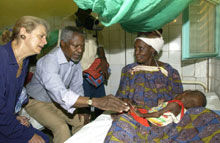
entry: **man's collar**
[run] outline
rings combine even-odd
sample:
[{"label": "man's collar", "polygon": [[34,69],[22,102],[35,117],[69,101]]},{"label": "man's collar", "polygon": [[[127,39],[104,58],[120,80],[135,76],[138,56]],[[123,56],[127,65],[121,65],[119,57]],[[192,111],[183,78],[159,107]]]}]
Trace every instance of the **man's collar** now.
[{"label": "man's collar", "polygon": [[65,56],[63,51],[62,51],[61,47],[56,47],[58,48],[57,52],[58,62],[59,64],[63,64],[68,63],[68,62]]}]

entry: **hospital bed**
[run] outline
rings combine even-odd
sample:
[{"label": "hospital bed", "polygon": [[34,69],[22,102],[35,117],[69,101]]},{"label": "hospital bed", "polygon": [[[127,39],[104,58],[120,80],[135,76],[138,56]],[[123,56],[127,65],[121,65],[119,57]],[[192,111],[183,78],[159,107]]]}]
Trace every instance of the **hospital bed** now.
[{"label": "hospital bed", "polygon": [[[110,112],[105,112],[97,118],[92,122],[86,125],[70,138],[64,143],[102,143],[103,143],[104,140],[109,129],[110,129],[112,121],[110,114]],[[218,96],[213,92],[208,92],[210,93],[205,93],[206,95],[207,100],[207,104],[206,108],[210,109],[217,113],[219,116],[220,114],[220,101]]]}]

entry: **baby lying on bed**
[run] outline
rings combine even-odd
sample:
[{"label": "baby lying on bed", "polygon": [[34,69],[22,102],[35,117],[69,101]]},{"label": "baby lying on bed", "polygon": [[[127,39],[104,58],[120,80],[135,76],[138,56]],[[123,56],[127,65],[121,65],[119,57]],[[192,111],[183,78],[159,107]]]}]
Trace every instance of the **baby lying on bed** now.
[{"label": "baby lying on bed", "polygon": [[136,121],[137,121],[146,126],[149,126],[148,121],[153,124],[157,126],[165,126],[173,122],[175,123],[179,123],[183,116],[186,111],[186,109],[190,108],[201,107],[205,107],[207,102],[206,99],[205,95],[201,92],[197,90],[191,91],[193,90],[187,90],[182,93],[176,96],[174,99],[167,102],[163,102],[163,100],[158,100],[158,106],[156,107],[154,107],[147,111],[147,110],[134,107],[131,104],[131,108],[130,113]]}]

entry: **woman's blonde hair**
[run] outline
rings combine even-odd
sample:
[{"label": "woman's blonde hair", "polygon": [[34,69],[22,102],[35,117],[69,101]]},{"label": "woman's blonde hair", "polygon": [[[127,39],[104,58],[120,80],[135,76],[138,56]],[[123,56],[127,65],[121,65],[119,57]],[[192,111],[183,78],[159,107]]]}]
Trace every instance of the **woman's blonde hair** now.
[{"label": "woman's blonde hair", "polygon": [[12,34],[12,38],[11,39],[13,40],[18,38],[19,36],[20,29],[23,27],[24,28],[25,28],[28,33],[32,32],[37,26],[42,25],[46,28],[47,32],[49,31],[49,25],[46,21],[46,20],[36,17],[32,16],[24,16],[20,18],[16,21],[16,22],[13,28]]}]

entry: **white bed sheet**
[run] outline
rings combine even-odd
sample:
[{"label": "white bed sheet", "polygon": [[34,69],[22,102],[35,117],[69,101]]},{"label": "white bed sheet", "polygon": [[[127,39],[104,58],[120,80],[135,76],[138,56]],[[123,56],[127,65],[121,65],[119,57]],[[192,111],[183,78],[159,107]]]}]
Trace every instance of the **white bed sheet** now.
[{"label": "white bed sheet", "polygon": [[95,119],[95,120],[90,123],[86,125],[82,128],[76,133],[66,141],[64,142],[67,143],[103,143],[107,133],[110,128],[112,124],[112,120],[110,114],[101,114],[100,116]]}]

